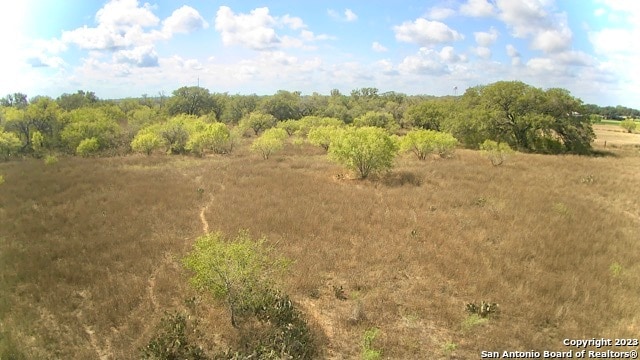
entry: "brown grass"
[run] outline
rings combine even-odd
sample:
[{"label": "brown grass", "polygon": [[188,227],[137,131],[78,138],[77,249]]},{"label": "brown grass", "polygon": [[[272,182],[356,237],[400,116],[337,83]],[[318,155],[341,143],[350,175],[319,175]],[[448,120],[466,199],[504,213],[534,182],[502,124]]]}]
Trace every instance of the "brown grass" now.
[{"label": "brown grass", "polygon": [[[382,330],[376,342],[388,358],[443,358],[476,359],[482,350],[565,350],[562,338],[636,337],[640,332],[640,317],[637,313],[640,277],[638,230],[640,223],[640,157],[636,149],[614,150],[616,156],[598,157],[516,155],[502,167],[494,167],[476,151],[459,150],[453,159],[432,159],[421,163],[410,156],[398,158],[396,170],[378,180],[362,181],[335,177],[345,170],[327,161],[322,150],[306,146],[290,146],[266,162],[248,152],[246,144],[232,155],[201,158],[138,156],[102,159],[64,158],[51,167],[33,159],[0,164],[6,182],[0,188],[0,335],[0,351],[10,343],[30,359],[69,358],[136,359],[139,347],[147,343],[163,311],[185,308],[184,300],[196,295],[186,284],[187,275],[178,263],[204,228],[200,212],[210,230],[234,234],[241,228],[256,236],[265,235],[283,255],[295,261],[285,288],[323,335],[324,358],[358,358],[364,331],[374,326]],[[209,348],[225,348],[238,340],[224,307],[203,297],[198,307]],[[497,302],[501,312],[481,325],[465,326],[465,303],[482,301]],[[337,299],[334,287],[343,287],[346,300]],[[457,345],[451,355],[442,350],[449,342]],[[615,262],[623,268],[615,277],[611,267]]]}]

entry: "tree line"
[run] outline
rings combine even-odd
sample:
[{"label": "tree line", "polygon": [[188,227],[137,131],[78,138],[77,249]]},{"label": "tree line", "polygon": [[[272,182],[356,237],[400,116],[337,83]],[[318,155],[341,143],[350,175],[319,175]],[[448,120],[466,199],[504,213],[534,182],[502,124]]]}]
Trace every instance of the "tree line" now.
[{"label": "tree line", "polygon": [[403,135],[412,129],[451,134],[463,146],[477,149],[487,140],[503,143],[518,151],[541,153],[589,153],[594,135],[591,124],[602,108],[584,104],[563,88],[540,89],[518,81],[502,81],[470,88],[462,95],[455,97],[412,96],[392,91],[382,93],[376,88],[359,88],[346,95],[334,89],[327,96],[316,93],[303,96],[301,92],[281,90],[270,96],[212,93],[207,89],[195,86],[178,88],[170,95],[110,100],[99,99],[93,92],[80,90],[73,94],[63,94],[55,99],[44,96],[29,97],[20,93],[11,94],[0,100],[0,157],[25,156],[39,157],[52,153],[65,153],[86,156],[94,154],[120,154],[136,151],[149,154],[161,150],[171,154],[203,154],[207,152],[222,153],[232,151],[236,139],[243,136],[256,136],[271,128],[280,128],[289,136],[296,134],[306,137],[311,129],[318,126],[337,125],[380,128],[390,134]]}]

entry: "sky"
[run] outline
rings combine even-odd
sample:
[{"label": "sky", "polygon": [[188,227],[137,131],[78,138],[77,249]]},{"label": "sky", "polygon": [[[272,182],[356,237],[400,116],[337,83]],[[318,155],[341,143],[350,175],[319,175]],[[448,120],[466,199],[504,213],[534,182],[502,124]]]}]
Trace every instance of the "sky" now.
[{"label": "sky", "polygon": [[348,95],[352,89],[370,87],[409,94],[460,95],[468,88],[504,80],[518,80],[542,89],[563,87],[587,103],[640,108],[640,0],[438,0],[352,1],[154,0],[147,2],[135,0],[23,0],[3,3],[0,10],[0,37],[3,50],[0,56],[0,96],[14,92],[55,97],[80,90],[93,91],[101,99],[167,95],[179,87],[200,85],[214,92],[272,94],[279,90],[326,94],[335,88]]}]

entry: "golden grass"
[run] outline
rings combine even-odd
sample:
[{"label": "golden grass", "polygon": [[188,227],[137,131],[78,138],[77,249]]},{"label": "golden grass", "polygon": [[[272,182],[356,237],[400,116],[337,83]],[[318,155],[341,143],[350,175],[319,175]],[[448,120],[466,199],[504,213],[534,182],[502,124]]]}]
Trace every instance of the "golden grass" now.
[{"label": "golden grass", "polygon": [[[6,182],[0,188],[0,335],[0,351],[10,343],[30,359],[71,358],[137,359],[137,349],[147,343],[163,311],[185,308],[184,300],[195,295],[179,262],[203,228],[201,212],[210,230],[233,234],[244,228],[256,237],[264,235],[285,256],[295,261],[285,288],[325,338],[323,357],[340,359],[359,357],[363,332],[375,326],[381,331],[376,343],[386,358],[478,358],[481,350],[565,350],[563,338],[636,337],[640,332],[640,317],[637,313],[640,277],[638,230],[640,226],[640,157],[637,150],[613,150],[617,156],[598,157],[517,155],[495,168],[476,151],[459,150],[453,159],[431,159],[421,163],[410,156],[398,158],[395,171],[379,180],[365,181],[335,178],[345,170],[327,161],[322,149],[290,145],[267,161],[249,153],[245,144],[233,155],[201,158],[141,156],[100,159],[61,158],[58,164],[46,167],[41,161],[27,160],[0,164]],[[233,345],[238,339],[224,308],[203,298],[198,306],[210,349]],[[483,301],[497,302],[501,312],[484,323],[471,324],[464,304]],[[342,286],[346,300],[337,299],[335,289]]]},{"label": "golden grass", "polygon": [[593,127],[597,137],[594,142],[596,146],[600,146],[604,147],[605,141],[608,147],[614,146],[615,147],[633,147],[640,148],[640,133],[635,132],[633,133],[629,133],[624,129],[618,125],[594,124]]}]

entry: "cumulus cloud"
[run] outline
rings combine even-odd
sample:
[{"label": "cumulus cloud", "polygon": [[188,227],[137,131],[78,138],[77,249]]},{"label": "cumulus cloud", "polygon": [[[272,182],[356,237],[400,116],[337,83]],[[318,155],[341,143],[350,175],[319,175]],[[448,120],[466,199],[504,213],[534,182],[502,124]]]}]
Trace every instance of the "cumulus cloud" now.
[{"label": "cumulus cloud", "polygon": [[385,52],[389,50],[384,46],[383,45],[376,41],[375,40],[372,44],[372,50],[374,50],[376,52]]},{"label": "cumulus cloud", "polygon": [[163,31],[170,34],[177,33],[189,33],[197,30],[209,28],[209,25],[199,13],[198,11],[191,7],[185,5],[173,12],[172,15],[167,18],[163,21]]},{"label": "cumulus cloud", "polygon": [[91,50],[117,50],[132,46],[137,46],[151,43],[166,36],[157,30],[145,31],[144,29],[158,25],[160,20],[152,13],[149,3],[139,7],[138,0],[112,0],[104,5],[96,14],[95,19],[98,26],[94,27],[85,26],[69,31],[63,31],[61,39],[64,43],[76,45],[82,49]]},{"label": "cumulus cloud", "polygon": [[506,47],[507,54],[511,59],[512,65],[520,65],[521,63],[521,55],[513,45],[509,44]]},{"label": "cumulus cloud", "polygon": [[401,72],[425,75],[440,75],[450,73],[451,71],[450,65],[452,64],[466,62],[467,60],[466,56],[456,54],[453,47],[447,46],[438,51],[425,47],[420,48],[417,54],[408,56],[398,65],[398,68]]},{"label": "cumulus cloud", "polygon": [[435,7],[431,9],[430,9],[428,13],[426,15],[427,18],[433,20],[442,20],[452,16],[456,14],[455,10],[449,8],[439,7]]},{"label": "cumulus cloud", "polygon": [[141,47],[137,47],[130,50],[122,50],[114,53],[113,58],[116,63],[126,64],[130,64],[139,67],[156,67],[159,65],[158,60],[158,56],[156,52],[153,47],[149,46],[143,46]]},{"label": "cumulus cloud", "polygon": [[512,35],[517,38],[532,38],[531,47],[537,50],[541,50],[546,53],[559,52],[566,50],[570,47],[572,39],[572,32],[568,25],[567,17],[566,13],[555,13],[549,10],[549,2],[545,0],[515,1],[504,0],[496,0],[496,5],[499,11],[499,19],[503,21],[511,31]]},{"label": "cumulus cloud", "polygon": [[422,46],[427,46],[441,43],[446,43],[461,40],[465,37],[458,32],[450,28],[444,23],[437,21],[430,21],[423,18],[419,18],[412,22],[408,21],[393,27],[397,41],[416,43]]},{"label": "cumulus cloud", "polygon": [[233,45],[237,44],[245,46],[255,50],[263,50],[273,48],[280,42],[274,28],[276,21],[269,13],[269,9],[266,7],[254,9],[248,14],[235,14],[228,6],[221,6],[217,12],[215,22],[215,27],[221,34],[224,45]]},{"label": "cumulus cloud", "polygon": [[495,9],[493,5],[486,0],[470,0],[461,6],[460,9],[461,14],[468,16],[475,17],[486,17],[494,15]]},{"label": "cumulus cloud", "polygon": [[492,27],[488,32],[474,32],[474,37],[478,45],[482,47],[487,47],[493,44],[494,44],[497,39],[499,34],[497,30],[496,29]]},{"label": "cumulus cloud", "polygon": [[488,59],[490,58],[492,54],[491,49],[490,49],[487,47],[480,46],[475,48],[474,49],[474,53],[479,57],[484,59]]},{"label": "cumulus cloud", "polygon": [[[300,18],[287,15],[280,17],[271,16],[267,7],[253,9],[247,14],[235,14],[228,6],[221,6],[217,12],[215,22],[215,28],[221,35],[224,45],[239,45],[261,51],[274,50],[280,47],[293,47],[307,49],[315,49],[306,43],[322,40],[327,40],[333,38],[325,34],[316,35],[312,31],[308,30],[306,25]],[[287,35],[278,35],[275,28],[287,27],[292,30],[299,30],[298,37]]]},{"label": "cumulus cloud", "polygon": [[340,21],[352,22],[357,20],[358,18],[357,14],[355,14],[352,10],[347,8],[342,15],[338,12],[336,10],[330,9],[327,10],[328,15],[334,19]]}]

